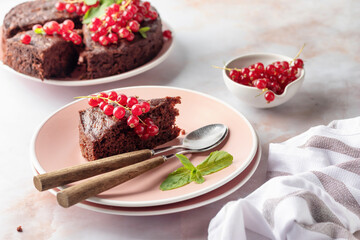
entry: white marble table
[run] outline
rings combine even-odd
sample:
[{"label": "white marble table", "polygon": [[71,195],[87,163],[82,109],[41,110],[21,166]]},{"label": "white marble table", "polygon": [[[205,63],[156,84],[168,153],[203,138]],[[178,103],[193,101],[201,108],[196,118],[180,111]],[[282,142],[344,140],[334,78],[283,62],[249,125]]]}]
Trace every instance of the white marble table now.
[{"label": "white marble table", "polygon": [[[94,86],[80,87],[58,87],[29,81],[0,69],[2,113],[0,128],[1,189],[0,208],[0,239],[7,239],[203,239],[207,237],[207,229],[209,222],[225,203],[248,195],[265,181],[268,144],[285,140],[315,125],[326,124],[332,120],[358,116],[360,112],[360,17],[360,2],[347,0],[291,1],[229,0],[225,1],[211,0],[188,0],[180,1],[152,0],[152,4],[158,8],[162,17],[175,31],[175,46],[169,58],[159,66],[145,73],[126,80]],[[193,210],[169,215],[146,217],[130,217],[109,215],[90,211],[76,207],[65,209],[58,206],[53,195],[49,193],[40,194],[33,188],[29,157],[29,144],[36,128],[50,114],[62,106],[72,101],[74,96],[84,95],[103,90],[122,87],[141,85],[161,85],[188,88],[209,94],[226,102],[240,111],[249,119],[259,134],[262,144],[263,154],[259,168],[251,179],[240,189],[224,199],[212,204]],[[278,53],[291,56],[295,55],[303,43],[307,44],[302,56],[305,61],[306,71],[305,81],[300,91],[292,100],[277,108],[265,110],[254,109],[240,104],[235,97],[231,95],[224,85],[220,71],[210,65],[222,65],[224,61],[241,54],[264,51]],[[2,20],[8,10],[21,0],[1,2],[0,15]],[[23,228],[23,232],[19,233],[15,230],[20,224]]]}]

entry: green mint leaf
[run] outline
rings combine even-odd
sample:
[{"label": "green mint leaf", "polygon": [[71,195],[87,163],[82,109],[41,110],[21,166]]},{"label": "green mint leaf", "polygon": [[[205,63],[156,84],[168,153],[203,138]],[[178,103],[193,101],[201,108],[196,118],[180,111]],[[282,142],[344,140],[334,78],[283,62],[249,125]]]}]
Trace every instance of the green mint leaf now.
[{"label": "green mint leaf", "polygon": [[92,5],[96,4],[97,0],[84,0],[84,3],[87,5]]},{"label": "green mint leaf", "polygon": [[40,34],[44,35],[45,34],[45,30],[44,32],[43,28],[37,28],[33,31],[37,34]]},{"label": "green mint leaf", "polygon": [[87,12],[84,16],[83,19],[83,24],[88,24],[90,23],[92,18],[97,17],[99,17],[105,14],[105,9],[109,6],[114,3],[114,0],[102,0],[100,5],[98,7],[94,8],[92,8],[89,10]]},{"label": "green mint leaf", "polygon": [[185,168],[191,171],[196,170],[195,166],[193,165],[187,157],[181,154],[176,154],[176,156],[181,162],[184,166]]},{"label": "green mint leaf", "polygon": [[116,3],[116,4],[120,4],[124,1],[122,0],[117,0]]},{"label": "green mint leaf", "polygon": [[150,27],[143,27],[139,29],[139,32],[143,38],[147,38],[146,32],[150,30]]},{"label": "green mint leaf", "polygon": [[181,187],[190,183],[191,182],[190,175],[191,171],[185,168],[186,167],[181,167],[176,170],[168,175],[168,177],[164,180],[160,186],[160,189],[163,191],[169,190]]},{"label": "green mint leaf", "polygon": [[190,179],[190,180],[195,182],[199,184],[203,183],[205,180],[202,175],[201,172],[196,169],[195,168],[192,172],[191,170]]},{"label": "green mint leaf", "polygon": [[201,163],[197,166],[197,168],[201,173],[203,175],[207,175],[218,171],[231,165],[233,160],[233,156],[230,154],[224,151],[214,151]]}]

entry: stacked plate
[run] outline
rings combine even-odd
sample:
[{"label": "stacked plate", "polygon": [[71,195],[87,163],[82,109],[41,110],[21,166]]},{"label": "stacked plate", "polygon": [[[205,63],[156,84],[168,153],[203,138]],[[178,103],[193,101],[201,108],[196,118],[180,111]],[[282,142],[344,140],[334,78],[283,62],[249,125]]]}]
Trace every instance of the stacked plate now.
[{"label": "stacked plate", "polygon": [[[254,129],[244,116],[228,105],[210,96],[201,93],[183,89],[166,87],[138,87],[113,89],[119,93],[123,93],[129,96],[138,96],[144,99],[148,99],[169,96],[181,96],[182,102],[178,107],[180,114],[177,119],[177,125],[189,132],[208,124],[217,123],[223,123],[229,127],[229,135],[222,145],[211,151],[224,150],[233,155],[234,159],[232,165],[216,173],[205,176],[205,182],[201,184],[192,183],[177,189],[166,191],[160,191],[159,186],[169,173],[182,166],[180,162],[174,159],[130,181],[82,202],[78,206],[95,211],[112,214],[137,216],[158,215],[183,211],[196,208],[216,201],[227,196],[235,191],[247,181],[255,171],[259,163],[261,155],[260,145]],[[53,114],[43,122],[33,138],[31,150],[31,158],[34,174],[40,174],[83,163],[87,161],[81,156],[78,140],[78,111],[87,107],[87,100],[79,100],[65,106]],[[211,153],[209,152],[193,154],[188,156],[195,166],[204,160]],[[55,195],[65,187],[59,187],[49,191]],[[179,137],[166,145],[178,144],[182,137]]]}]

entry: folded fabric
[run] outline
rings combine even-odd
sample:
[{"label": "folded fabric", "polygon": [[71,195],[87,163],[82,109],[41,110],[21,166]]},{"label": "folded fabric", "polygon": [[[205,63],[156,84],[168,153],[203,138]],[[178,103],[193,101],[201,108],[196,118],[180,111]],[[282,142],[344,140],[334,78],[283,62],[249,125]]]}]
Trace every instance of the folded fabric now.
[{"label": "folded fabric", "polygon": [[208,231],[209,240],[232,239],[303,239],[307,240],[314,239],[360,239],[360,117],[350,119],[334,121],[327,126],[320,126],[314,127],[302,134],[279,144],[269,144],[268,172],[269,180],[246,198],[230,202],[223,207],[210,223]]}]

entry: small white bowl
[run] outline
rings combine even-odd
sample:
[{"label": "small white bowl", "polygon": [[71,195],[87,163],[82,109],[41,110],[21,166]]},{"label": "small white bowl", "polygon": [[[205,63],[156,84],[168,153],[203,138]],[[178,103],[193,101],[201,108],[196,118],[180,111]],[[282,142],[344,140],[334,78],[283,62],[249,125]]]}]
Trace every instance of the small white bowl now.
[{"label": "small white bowl", "polygon": [[[226,85],[229,90],[245,104],[258,108],[271,108],[279,105],[284,103],[290,99],[294,96],[301,86],[303,82],[305,73],[304,69],[302,69],[298,78],[286,86],[283,93],[280,95],[275,94],[275,100],[269,103],[265,99],[261,90],[254,87],[244,85],[234,82],[229,76],[229,71],[223,69],[223,78]],[[269,64],[278,61],[291,61],[292,58],[285,56],[276,54],[266,53],[254,53],[240,56],[226,63],[225,68],[242,68],[247,67],[258,62],[262,62],[265,67]]]}]

